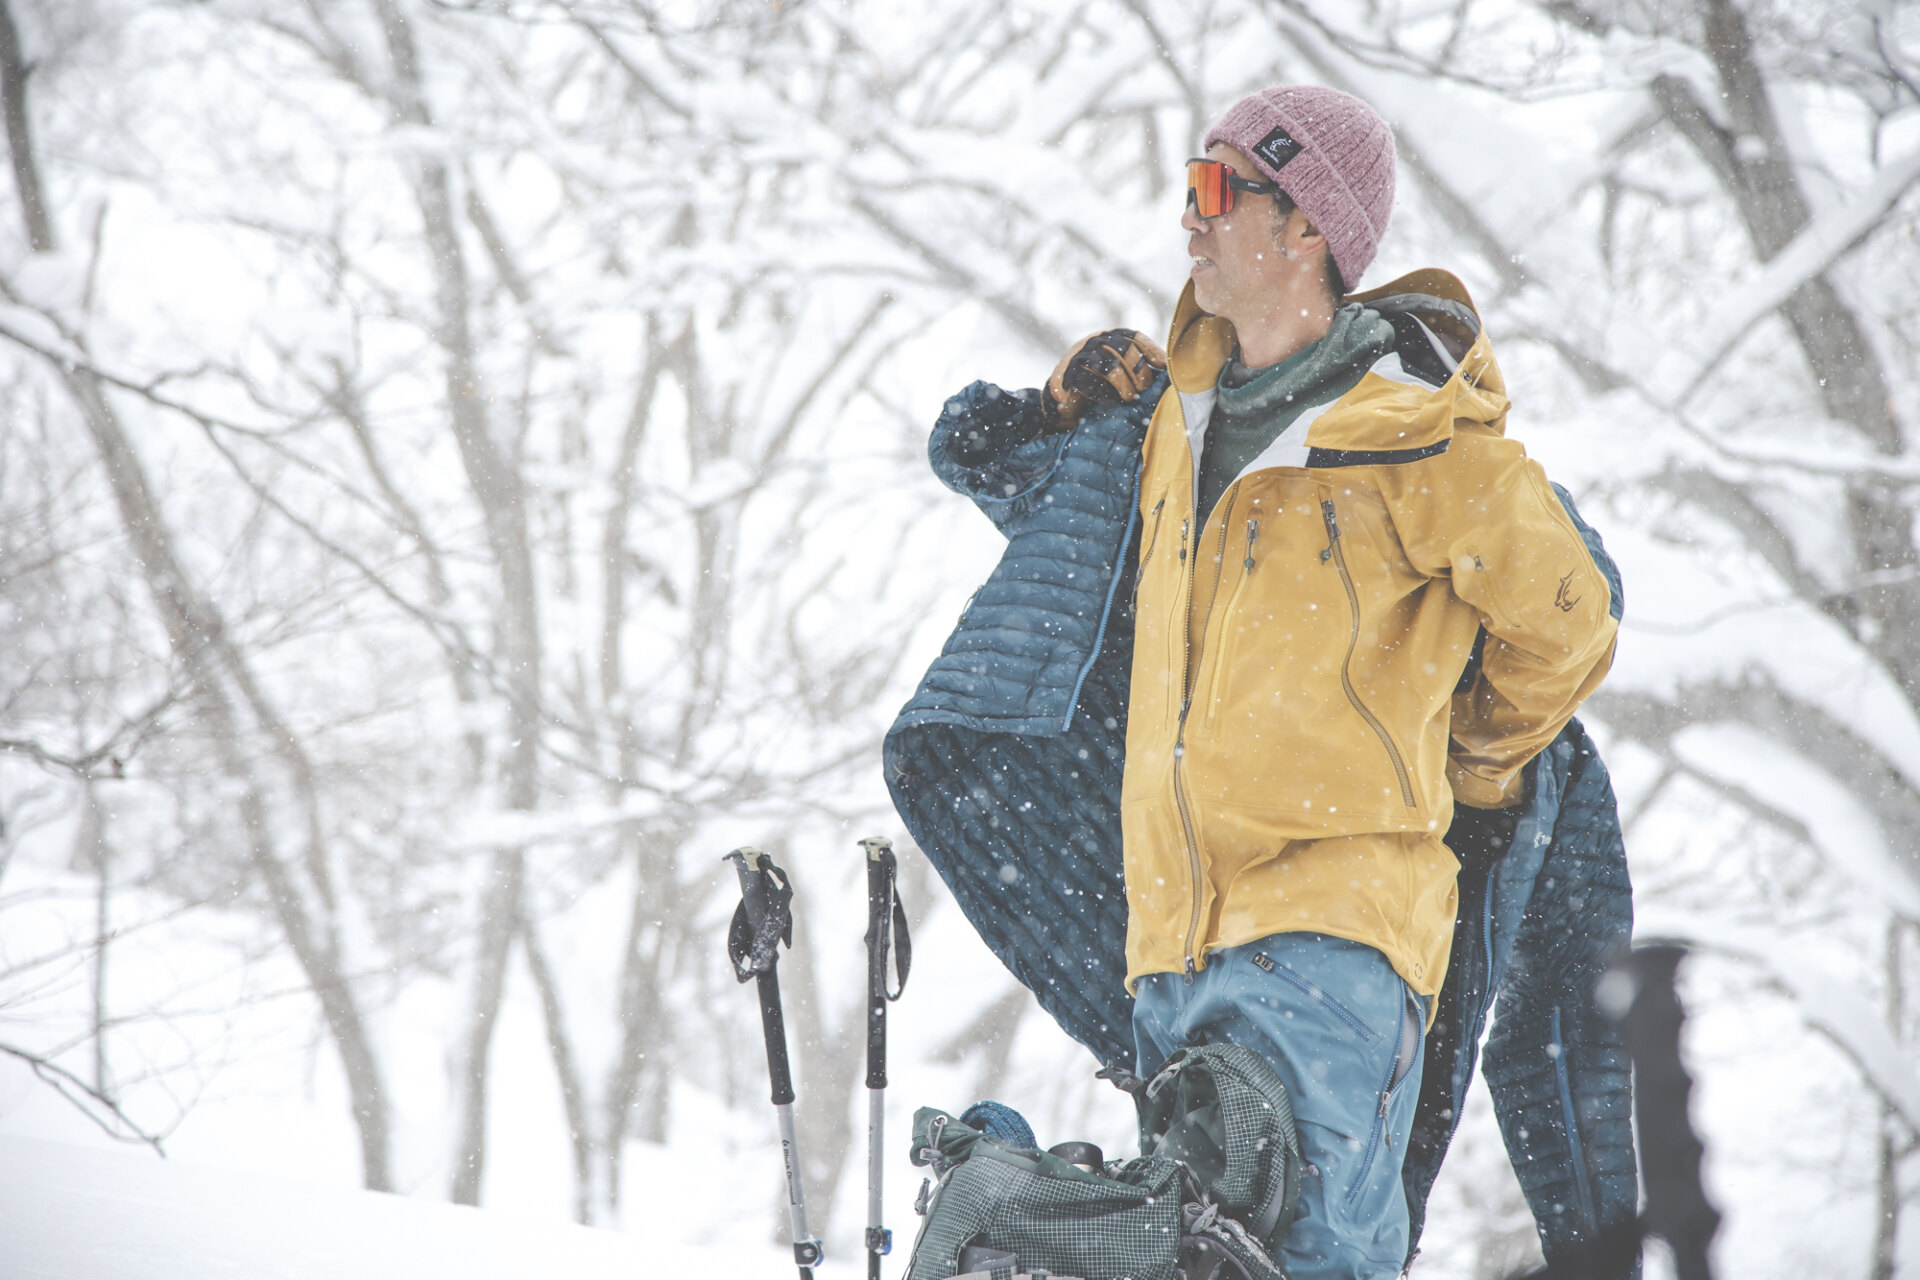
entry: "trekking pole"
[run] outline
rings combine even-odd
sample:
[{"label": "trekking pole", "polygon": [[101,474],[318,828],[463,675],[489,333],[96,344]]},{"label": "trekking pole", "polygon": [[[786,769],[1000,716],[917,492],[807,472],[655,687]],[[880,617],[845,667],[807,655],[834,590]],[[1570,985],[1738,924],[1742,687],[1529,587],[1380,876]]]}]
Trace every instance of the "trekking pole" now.
[{"label": "trekking pole", "polygon": [[808,1231],[798,1145],[793,1114],[794,1095],[777,973],[778,947],[792,944],[792,887],[786,874],[759,848],[744,846],[725,856],[736,864],[743,898],[729,927],[728,952],[739,982],[756,979],[774,1103],[779,1120],[794,1257],[801,1280],[813,1280],[812,1268],[823,1260],[823,1245]]},{"label": "trekking pole", "polygon": [[[868,1153],[868,1224],[865,1237],[869,1280],[880,1280],[881,1257],[890,1252],[892,1235],[883,1225],[883,1163],[884,1099],[886,1084],[886,1004],[902,995],[911,960],[911,946],[904,911],[897,895],[897,863],[890,839],[872,836],[858,842],[867,856],[868,928],[865,938],[868,952],[867,1069],[866,1085],[869,1091]],[[887,966],[891,930],[898,984],[889,989]]]}]

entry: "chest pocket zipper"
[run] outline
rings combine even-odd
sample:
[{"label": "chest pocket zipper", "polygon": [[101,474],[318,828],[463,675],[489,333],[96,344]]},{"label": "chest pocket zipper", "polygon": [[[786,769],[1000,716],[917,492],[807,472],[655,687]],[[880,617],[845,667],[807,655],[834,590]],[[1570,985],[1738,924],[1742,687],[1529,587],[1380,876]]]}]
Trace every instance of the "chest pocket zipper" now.
[{"label": "chest pocket zipper", "polygon": [[1399,751],[1379,718],[1365,705],[1352,682],[1352,662],[1360,639],[1360,605],[1357,590],[1344,554],[1334,503],[1329,498],[1321,501],[1323,519],[1328,535],[1328,544],[1321,554],[1322,563],[1331,560],[1338,572],[1348,601],[1350,614],[1350,636],[1341,668],[1341,682],[1348,701],[1379,739],[1391,762],[1404,805],[1408,808],[1417,807],[1408,769]]},{"label": "chest pocket zipper", "polygon": [[1249,519],[1247,523],[1245,553],[1243,560],[1243,572],[1232,593],[1221,621],[1222,631],[1219,652],[1215,655],[1214,670],[1209,690],[1207,722],[1213,723],[1220,703],[1223,675],[1236,631],[1224,629],[1231,625],[1242,595],[1250,579],[1255,565],[1254,550],[1259,530],[1258,519]]}]

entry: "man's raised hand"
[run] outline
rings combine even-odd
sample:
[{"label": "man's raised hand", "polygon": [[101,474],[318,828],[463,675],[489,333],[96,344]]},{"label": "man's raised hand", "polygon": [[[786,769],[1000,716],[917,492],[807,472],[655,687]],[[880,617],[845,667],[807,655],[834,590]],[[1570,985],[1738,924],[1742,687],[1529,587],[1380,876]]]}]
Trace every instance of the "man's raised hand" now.
[{"label": "man's raised hand", "polygon": [[1044,389],[1041,403],[1049,431],[1069,431],[1087,411],[1101,404],[1130,403],[1151,385],[1158,371],[1166,369],[1166,354],[1157,344],[1135,330],[1116,328],[1088,336],[1072,347],[1055,368]]}]

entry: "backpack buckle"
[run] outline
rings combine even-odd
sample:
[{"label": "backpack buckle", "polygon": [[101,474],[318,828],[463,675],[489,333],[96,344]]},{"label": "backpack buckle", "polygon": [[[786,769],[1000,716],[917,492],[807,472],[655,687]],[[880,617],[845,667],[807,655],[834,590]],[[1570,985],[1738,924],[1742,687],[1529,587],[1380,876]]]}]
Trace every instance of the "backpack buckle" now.
[{"label": "backpack buckle", "polygon": [[1180,1050],[1167,1060],[1145,1085],[1144,1097],[1149,1100],[1155,1098],[1179,1073],[1187,1063],[1188,1058],[1185,1050]]},{"label": "backpack buckle", "polygon": [[1104,1066],[1095,1073],[1095,1078],[1105,1080],[1137,1099],[1145,1082],[1124,1067],[1110,1065]]}]

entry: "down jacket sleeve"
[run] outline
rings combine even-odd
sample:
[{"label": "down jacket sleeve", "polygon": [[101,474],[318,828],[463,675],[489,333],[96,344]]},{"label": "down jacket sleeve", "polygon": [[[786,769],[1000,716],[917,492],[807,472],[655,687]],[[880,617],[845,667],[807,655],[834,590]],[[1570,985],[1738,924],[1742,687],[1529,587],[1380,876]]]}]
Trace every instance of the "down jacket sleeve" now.
[{"label": "down jacket sleeve", "polygon": [[1460,860],[1459,909],[1449,970],[1426,1045],[1420,1099],[1402,1170],[1415,1246],[1423,1229],[1427,1200],[1462,1113],[1488,1014],[1498,1007],[1498,1019],[1486,1046],[1485,1074],[1514,1169],[1532,1211],[1549,1265],[1599,1280],[1630,1280],[1638,1264],[1594,1257],[1590,1250],[1634,1222],[1637,1200],[1629,1065],[1619,1028],[1595,1007],[1594,990],[1609,961],[1630,946],[1633,924],[1631,887],[1614,794],[1599,752],[1577,718],[1527,767],[1528,803],[1507,811],[1457,809],[1446,842]]},{"label": "down jacket sleeve", "polygon": [[1045,434],[1038,389],[1010,391],[979,380],[947,400],[928,440],[930,467],[945,486],[972,499],[1002,532],[1026,518],[1040,500],[1064,453],[1067,434]]},{"label": "down jacket sleeve", "polygon": [[1499,808],[1518,802],[1522,791],[1520,769],[1557,735],[1606,674],[1617,633],[1616,587],[1538,464],[1531,461],[1519,444],[1483,427],[1461,426],[1445,452],[1401,472],[1388,497],[1404,546],[1421,572],[1449,580],[1455,593],[1477,611],[1487,635],[1477,674],[1456,694],[1452,711],[1448,774],[1456,800],[1474,808]]}]

